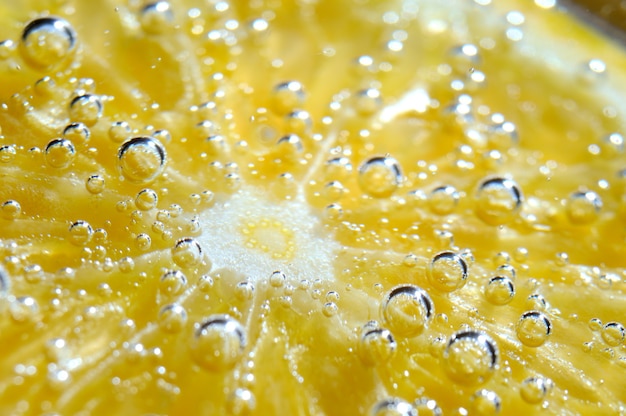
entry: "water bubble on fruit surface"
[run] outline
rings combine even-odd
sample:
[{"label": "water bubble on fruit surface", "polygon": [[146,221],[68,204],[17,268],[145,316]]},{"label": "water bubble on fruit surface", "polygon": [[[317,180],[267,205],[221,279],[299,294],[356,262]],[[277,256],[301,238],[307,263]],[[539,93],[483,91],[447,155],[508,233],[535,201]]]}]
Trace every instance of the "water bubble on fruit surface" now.
[{"label": "water bubble on fruit surface", "polygon": [[155,208],[158,202],[158,196],[156,192],[151,189],[147,188],[140,191],[137,195],[135,199],[135,204],[137,208],[143,211],[147,211]]},{"label": "water bubble on fruit surface", "polygon": [[156,1],[145,5],[141,10],[139,16],[139,21],[144,32],[151,34],[160,34],[164,32],[173,25],[174,15],[170,4],[166,1]]},{"label": "water bubble on fruit surface", "polygon": [[286,277],[284,273],[280,271],[274,271],[270,276],[269,280],[271,286],[276,288],[283,287],[285,283],[286,279]]},{"label": "water bubble on fruit surface", "polygon": [[443,412],[441,408],[435,400],[425,397],[415,400],[413,404],[419,416],[442,416]]},{"label": "water bubble on fruit surface", "polygon": [[416,410],[412,405],[412,404],[404,400],[397,398],[388,398],[378,401],[372,408],[370,414],[372,416],[417,416],[418,414]]},{"label": "water bubble on fruit surface", "polygon": [[481,181],[476,194],[476,213],[479,218],[489,225],[502,225],[510,222],[521,209],[523,198],[522,192],[516,182],[511,179],[500,177],[491,177]]},{"label": "water bubble on fruit surface", "polygon": [[187,321],[187,312],[183,306],[176,304],[168,304],[161,308],[158,315],[158,325],[164,332],[171,333],[178,333],[183,329]]},{"label": "water bubble on fruit surface", "polygon": [[70,240],[74,245],[81,246],[86,244],[92,239],[93,235],[93,229],[89,223],[83,220],[78,220],[71,224],[69,228]]},{"label": "water bubble on fruit surface", "polygon": [[117,121],[112,123],[108,131],[109,137],[112,141],[117,143],[121,143],[128,139],[132,131],[130,125],[125,121]]},{"label": "water bubble on fruit surface", "polygon": [[176,296],[181,294],[185,288],[187,284],[187,278],[181,271],[177,270],[170,270],[163,274],[160,281],[160,292],[167,295]]},{"label": "water bubble on fruit surface", "polygon": [[132,182],[148,182],[157,178],[162,172],[165,166],[167,157],[165,149],[159,141],[151,137],[136,137],[127,141],[121,145],[118,151],[117,158],[118,167],[123,176],[128,180]]},{"label": "water bubble on fruit surface", "polygon": [[489,379],[493,373],[498,363],[498,352],[495,341],[485,333],[472,330],[462,330],[452,335],[448,341],[443,354],[443,362],[444,370],[451,379],[462,384],[479,384],[483,383]]},{"label": "water bubble on fruit surface", "polygon": [[494,276],[489,281],[486,286],[484,291],[486,299],[491,303],[495,305],[504,305],[510,303],[515,295],[515,287],[513,281],[509,277],[501,276]]},{"label": "water bubble on fruit surface", "polygon": [[410,337],[418,335],[426,328],[434,313],[434,305],[429,295],[422,289],[414,285],[402,285],[392,288],[385,296],[381,304],[381,315],[385,324],[389,327],[392,332],[399,336]]},{"label": "water bubble on fruit surface", "polygon": [[442,292],[451,292],[464,286],[468,276],[468,266],[465,260],[459,254],[449,251],[444,251],[435,255],[428,266],[428,279],[431,285],[436,289]]},{"label": "water bubble on fruit surface", "polygon": [[602,338],[606,344],[613,347],[618,346],[623,343],[626,333],[626,331],[623,325],[617,322],[610,322],[605,324],[602,330],[601,334]]},{"label": "water bubble on fruit surface", "polygon": [[76,34],[72,26],[66,20],[56,17],[42,17],[30,21],[25,27],[22,33],[20,44],[20,51],[25,61],[34,68],[45,70],[59,65],[68,61],[75,52],[77,48],[77,39]]},{"label": "water bubble on fruit surface", "polygon": [[305,104],[306,96],[303,85],[297,81],[289,81],[281,83],[274,87],[272,98],[273,109],[280,114],[287,114],[297,108],[300,108]]},{"label": "water bubble on fruit surface", "polygon": [[48,165],[54,168],[64,168],[70,165],[74,159],[76,152],[75,148],[72,142],[66,139],[54,139],[48,143],[45,149],[45,158]]},{"label": "water bubble on fruit surface", "polygon": [[90,130],[84,123],[78,122],[68,124],[63,131],[63,138],[67,139],[75,143],[84,144],[88,142],[90,138],[91,134]]},{"label": "water bubble on fruit surface", "polygon": [[363,192],[368,195],[377,198],[385,198],[391,196],[402,182],[403,178],[402,172],[399,164],[396,159],[389,156],[375,156],[364,161],[359,168],[358,181],[360,187]]},{"label": "water bubble on fruit surface", "polygon": [[7,220],[13,220],[19,217],[21,213],[21,206],[18,201],[12,200],[8,200],[3,202],[0,208],[1,213],[3,218]]},{"label": "water bubble on fruit surface", "polygon": [[567,214],[570,221],[574,224],[588,224],[597,219],[602,208],[602,201],[599,195],[592,191],[577,191],[570,195],[567,201]]},{"label": "water bubble on fruit surface", "polygon": [[552,324],[548,317],[542,312],[534,310],[523,313],[516,325],[516,333],[519,340],[525,345],[531,347],[538,347],[545,343],[552,331]]},{"label": "water bubble on fruit surface", "polygon": [[242,281],[237,284],[235,288],[235,294],[239,300],[244,301],[252,299],[254,295],[255,287],[251,282],[247,281]]},{"label": "water bubble on fruit surface", "polygon": [[0,162],[3,163],[8,163],[14,160],[17,152],[16,151],[15,145],[4,145],[0,147]]},{"label": "water bubble on fruit surface", "polygon": [[227,406],[229,414],[235,416],[249,415],[253,413],[255,409],[256,405],[256,400],[254,394],[249,390],[245,388],[238,388],[230,394],[227,400]]},{"label": "water bubble on fruit surface", "polygon": [[172,247],[171,253],[173,261],[180,267],[186,268],[187,267],[191,267],[199,263],[202,259],[202,249],[199,243],[196,239],[190,237],[186,237],[178,240],[173,248]]},{"label": "water bubble on fruit surface", "polygon": [[92,194],[98,194],[104,191],[105,185],[105,180],[103,176],[98,174],[94,174],[89,176],[86,181],[85,185],[88,192]]},{"label": "water bubble on fruit surface", "polygon": [[451,49],[449,53],[449,61],[453,68],[460,73],[464,74],[476,66],[479,65],[481,60],[478,47],[470,43],[457,46]]},{"label": "water bubble on fruit surface", "polygon": [[0,265],[0,299],[6,297],[11,287],[11,280],[9,275],[3,266]]},{"label": "water bubble on fruit surface", "polygon": [[381,94],[379,90],[374,88],[369,88],[364,90],[358,91],[355,98],[356,100],[355,104],[357,112],[363,115],[368,115],[372,114],[376,112],[380,109],[382,105],[382,101]]},{"label": "water bubble on fruit surface", "polygon": [[535,376],[527,378],[523,381],[520,387],[520,395],[524,401],[530,404],[536,404],[541,402],[546,396],[548,392],[549,388],[547,380],[542,377]]},{"label": "water bubble on fruit surface", "polygon": [[325,170],[326,168],[326,177],[340,180],[348,177],[352,173],[353,169],[352,163],[349,158],[345,157],[334,157],[336,158],[329,159],[326,163]]},{"label": "water bubble on fruit surface", "polygon": [[29,296],[23,296],[12,300],[9,306],[9,312],[14,321],[19,322],[24,322],[35,318],[39,310],[39,306],[36,300]]},{"label": "water bubble on fruit surface", "polygon": [[447,215],[453,212],[457,205],[460,197],[458,191],[452,185],[443,185],[432,190],[429,196],[429,206],[432,212],[438,215]]},{"label": "water bubble on fruit surface", "polygon": [[97,122],[102,115],[103,109],[103,104],[99,97],[91,94],[86,94],[75,97],[71,100],[69,109],[70,117],[73,121],[80,122],[87,126],[92,126]]},{"label": "water bubble on fruit surface", "polygon": [[338,312],[338,307],[336,303],[332,302],[326,302],[323,306],[322,311],[324,315],[324,316],[329,317],[335,316]]},{"label": "water bubble on fruit surface", "polygon": [[199,325],[195,332],[190,346],[195,362],[202,367],[211,371],[222,371],[233,367],[242,357],[246,344],[246,334],[242,325],[236,320],[228,315],[211,315]]},{"label": "water bubble on fruit surface", "polygon": [[471,408],[474,414],[481,416],[492,416],[500,413],[502,405],[500,397],[493,391],[485,389],[480,389],[471,396]]},{"label": "water bubble on fruit surface", "polygon": [[375,322],[366,324],[363,328],[358,342],[358,346],[357,350],[360,358],[365,365],[373,366],[386,363],[393,357],[397,348],[397,344],[391,332],[388,329],[380,328]]},{"label": "water bubble on fruit surface", "polygon": [[135,244],[138,249],[142,251],[146,251],[150,249],[151,247],[152,240],[150,236],[145,233],[141,233],[136,236],[135,240]]}]

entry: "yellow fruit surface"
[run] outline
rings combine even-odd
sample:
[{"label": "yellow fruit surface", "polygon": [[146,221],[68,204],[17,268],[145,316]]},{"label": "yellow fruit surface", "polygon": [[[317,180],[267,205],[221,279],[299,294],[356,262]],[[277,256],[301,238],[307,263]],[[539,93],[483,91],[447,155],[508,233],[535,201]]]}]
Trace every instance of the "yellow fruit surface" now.
[{"label": "yellow fruit surface", "polygon": [[553,0],[179,0],[148,2],[137,0],[0,0],[0,97],[0,415],[481,415],[626,414],[626,295],[626,160],[623,135],[626,131],[626,55],[623,48],[576,20]]}]

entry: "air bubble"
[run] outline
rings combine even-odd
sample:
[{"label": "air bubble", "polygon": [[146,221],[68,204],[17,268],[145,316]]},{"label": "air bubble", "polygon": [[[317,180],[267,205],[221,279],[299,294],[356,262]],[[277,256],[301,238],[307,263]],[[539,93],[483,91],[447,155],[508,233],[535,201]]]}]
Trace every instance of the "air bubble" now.
[{"label": "air bubble", "polygon": [[135,204],[137,208],[143,211],[147,211],[155,208],[158,202],[158,195],[154,190],[150,189],[142,189],[137,195],[135,199]]},{"label": "air bubble", "polygon": [[363,90],[356,92],[356,100],[355,104],[357,112],[362,115],[370,115],[376,112],[381,108],[382,104],[382,100],[380,91],[378,89],[371,88]]},{"label": "air bubble", "polygon": [[472,44],[462,44],[451,49],[449,54],[450,58],[449,60],[451,65],[458,73],[465,74],[473,68],[480,64],[481,60],[478,47]]},{"label": "air bubble", "polygon": [[373,416],[417,416],[418,414],[415,408],[408,402],[398,398],[388,398],[380,401],[373,406],[370,414]]},{"label": "air bubble", "polygon": [[520,387],[520,395],[524,401],[530,404],[537,404],[543,401],[546,396],[548,392],[548,384],[546,380],[542,377],[529,377],[523,381]]},{"label": "air bubble", "polygon": [[241,301],[245,301],[253,299],[255,289],[253,284],[248,281],[244,281],[238,283],[235,288],[235,293],[237,298]]},{"label": "air bubble", "polygon": [[137,248],[142,251],[146,251],[150,249],[151,247],[151,238],[148,234],[144,233],[140,233],[135,239],[135,243]]},{"label": "air bubble", "polygon": [[171,333],[178,333],[183,329],[187,321],[187,312],[183,306],[176,304],[169,304],[160,309],[158,317],[158,325],[164,332]]},{"label": "air bubble", "polygon": [[414,285],[400,285],[390,290],[385,296],[381,304],[381,314],[384,322],[390,329],[394,333],[399,336],[408,337],[412,337],[420,334],[426,328],[434,313],[434,305],[429,295],[422,289]]},{"label": "air bubble", "polygon": [[254,394],[250,390],[243,388],[238,388],[229,396],[227,404],[228,408],[228,414],[234,416],[249,415],[253,413],[256,406],[256,402]]},{"label": "air bubble", "polygon": [[605,324],[602,330],[601,335],[606,344],[612,347],[618,346],[622,344],[626,335],[626,331],[623,325],[617,322],[610,322]]},{"label": "air bubble", "polygon": [[414,406],[419,416],[442,416],[443,412],[441,408],[435,400],[424,397],[418,399],[414,402]]},{"label": "air bubble", "polygon": [[283,287],[285,283],[286,279],[286,277],[284,273],[280,271],[274,271],[270,276],[269,281],[271,286],[277,288]]},{"label": "air bubble", "polygon": [[466,261],[459,255],[453,252],[447,251],[443,251],[434,256],[428,267],[428,279],[431,285],[436,289],[442,292],[451,292],[464,286],[468,276],[468,267]]},{"label": "air bubble", "polygon": [[0,210],[3,218],[7,220],[13,220],[18,218],[21,214],[21,206],[18,201],[12,200],[7,200],[0,206]]},{"label": "air bubble", "polygon": [[170,270],[165,273],[161,278],[160,283],[160,293],[175,296],[180,295],[184,290],[187,284],[187,278],[181,271],[177,270]]},{"label": "air bubble", "polygon": [[438,215],[447,215],[453,212],[458,204],[460,196],[457,190],[452,186],[446,185],[435,188],[430,194],[429,199],[429,206],[432,212]]},{"label": "air bubble", "polygon": [[116,121],[118,122],[113,122],[111,126],[108,131],[109,137],[112,141],[117,143],[121,143],[128,139],[131,133],[131,129],[129,124],[124,121]]},{"label": "air bubble", "polygon": [[473,412],[472,414],[483,416],[492,416],[500,413],[501,409],[501,399],[496,393],[490,390],[482,389],[473,394],[471,398],[471,408]]},{"label": "air bubble", "polygon": [[140,12],[139,21],[144,32],[151,34],[162,34],[168,29],[172,27],[174,19],[174,14],[168,1],[158,1],[156,2],[150,3],[144,6]]},{"label": "air bubble", "polygon": [[152,137],[136,137],[126,142],[119,148],[117,157],[119,170],[126,179],[132,182],[148,182],[157,178],[163,171],[166,161],[166,152],[162,144]]},{"label": "air bubble", "polygon": [[361,189],[367,195],[377,198],[385,198],[391,196],[402,182],[403,178],[399,163],[393,158],[389,156],[377,156],[364,161],[359,168],[358,182]]},{"label": "air bubble", "polygon": [[37,315],[39,311],[39,306],[36,300],[29,296],[24,296],[15,299],[11,302],[9,308],[9,312],[14,321],[19,322],[23,322],[33,320]]},{"label": "air bubble", "polygon": [[304,105],[306,97],[302,84],[297,81],[289,81],[277,85],[274,89],[272,98],[273,110],[279,114],[288,114],[297,108],[301,108]]},{"label": "air bubble", "polygon": [[352,163],[349,158],[345,157],[338,157],[330,159],[326,163],[326,177],[330,179],[334,179],[341,180],[346,178],[352,173],[353,169]]},{"label": "air bubble", "polygon": [[490,279],[486,286],[484,291],[486,299],[491,303],[495,305],[505,305],[511,302],[515,295],[515,287],[513,281],[509,277],[501,276],[495,276]]},{"label": "air bubble", "polygon": [[570,221],[574,224],[588,224],[596,220],[598,217],[602,208],[602,201],[598,194],[592,191],[579,191],[570,195],[567,201],[567,214]]},{"label": "air bubble", "polygon": [[296,110],[291,112],[286,116],[286,120],[289,131],[293,132],[297,134],[310,134],[312,127],[312,120],[310,115],[308,111],[302,110]]},{"label": "air bubble", "polygon": [[45,70],[53,68],[68,62],[74,54],[76,50],[76,34],[73,28],[66,20],[56,17],[45,17],[30,21],[23,30],[20,45],[20,51],[25,61],[34,68]]},{"label": "air bubble", "polygon": [[71,141],[64,139],[55,139],[48,143],[45,150],[45,155],[46,161],[52,168],[64,168],[69,166],[74,159],[76,153],[75,148]]},{"label": "air bubble", "polygon": [[8,273],[7,272],[4,267],[0,266],[0,299],[5,298],[8,294],[11,288],[11,280]]},{"label": "air bubble", "polygon": [[192,340],[191,347],[194,359],[199,366],[211,371],[223,371],[231,368],[239,361],[243,354],[246,344],[246,335],[243,326],[236,320],[228,315],[211,315],[205,321],[201,323],[196,331]]},{"label": "air bubble", "polygon": [[64,138],[73,142],[84,145],[89,141],[91,134],[90,129],[83,123],[77,122],[75,123],[71,123],[64,128],[63,133]]},{"label": "air bubble", "polygon": [[516,326],[516,333],[519,340],[525,345],[531,347],[538,347],[545,343],[552,331],[552,324],[546,315],[539,311],[528,311],[528,312],[523,313]]},{"label": "air bubble", "polygon": [[443,354],[443,361],[444,369],[449,377],[456,382],[464,384],[481,384],[487,381],[492,375],[498,363],[498,351],[495,343],[491,337],[484,333],[471,330],[462,330],[452,335],[447,344]]},{"label": "air bubble", "polygon": [[82,246],[88,243],[91,239],[93,235],[93,229],[90,224],[82,220],[74,222],[69,228],[70,238],[71,243],[78,246]]},{"label": "air bubble", "polygon": [[479,218],[489,225],[503,225],[513,220],[519,211],[522,205],[523,197],[522,193],[516,182],[510,179],[499,177],[493,177],[483,180],[480,184],[476,193],[476,213]]},{"label": "air bubble", "polygon": [[90,94],[86,94],[73,98],[69,106],[70,118],[74,121],[80,122],[88,126],[92,126],[97,122],[102,115],[103,105],[99,97]]},{"label": "air bubble", "polygon": [[8,163],[12,162],[15,158],[16,154],[16,149],[14,145],[4,145],[0,147],[0,162],[3,163]]},{"label": "air bubble", "polygon": [[187,237],[178,240],[172,249],[171,253],[173,261],[180,267],[185,268],[191,267],[198,264],[202,259],[202,249],[198,241],[193,238]]},{"label": "air bubble", "polygon": [[98,194],[104,191],[105,185],[105,180],[103,176],[98,174],[91,175],[87,178],[85,186],[88,192],[92,194]]},{"label": "air bubble", "polygon": [[389,361],[395,353],[397,348],[397,344],[391,332],[387,329],[378,327],[377,322],[370,322],[363,327],[358,345],[358,354],[363,363],[369,366],[381,365]]}]

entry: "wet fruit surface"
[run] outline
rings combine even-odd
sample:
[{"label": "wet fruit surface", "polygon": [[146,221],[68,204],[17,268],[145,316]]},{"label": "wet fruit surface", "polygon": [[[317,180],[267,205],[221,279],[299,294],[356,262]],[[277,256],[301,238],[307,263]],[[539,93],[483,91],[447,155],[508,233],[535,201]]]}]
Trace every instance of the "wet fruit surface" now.
[{"label": "wet fruit surface", "polygon": [[0,260],[0,413],[13,415],[188,414],[408,415],[427,414],[624,414],[625,404],[626,173],[624,163],[626,53],[575,21],[553,1],[427,0],[379,1],[80,1],[0,2]]}]

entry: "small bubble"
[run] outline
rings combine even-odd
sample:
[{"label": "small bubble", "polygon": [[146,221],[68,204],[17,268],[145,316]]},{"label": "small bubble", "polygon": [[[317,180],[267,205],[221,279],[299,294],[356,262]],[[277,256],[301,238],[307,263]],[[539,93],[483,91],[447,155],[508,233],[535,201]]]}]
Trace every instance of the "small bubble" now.
[{"label": "small bubble", "polygon": [[184,290],[187,284],[187,278],[181,271],[177,270],[170,270],[164,274],[161,278],[160,283],[160,292],[167,295],[176,296],[181,294]]},{"label": "small bubble", "polygon": [[246,335],[243,326],[236,320],[228,315],[211,315],[206,320],[201,323],[196,331],[192,340],[191,347],[194,359],[199,366],[211,371],[223,371],[231,368],[239,361],[243,354],[246,344]]},{"label": "small bubble", "polygon": [[90,129],[83,123],[77,122],[75,123],[71,123],[66,126],[63,131],[63,138],[79,144],[85,144],[89,141],[91,134]]},{"label": "small bubble", "polygon": [[73,28],[66,20],[56,17],[45,17],[32,20],[25,27],[22,33],[20,45],[20,51],[25,61],[34,68],[45,70],[58,66],[69,61],[76,51],[76,34]]},{"label": "small bubble", "polygon": [[441,408],[435,400],[423,397],[414,401],[414,406],[419,416],[443,416],[443,412]]},{"label": "small bubble", "polygon": [[457,72],[462,74],[466,73],[475,67],[479,65],[481,60],[478,47],[472,44],[462,44],[451,49],[449,53],[450,58],[449,63]]},{"label": "small bubble", "polygon": [[11,302],[9,308],[9,312],[14,321],[18,322],[22,322],[34,320],[39,311],[39,306],[36,300],[29,296],[23,296],[15,299]]},{"label": "small bubble", "polygon": [[438,215],[447,215],[453,212],[458,204],[460,196],[456,188],[450,185],[446,185],[435,188],[430,194],[429,199],[429,206],[432,212]]},{"label": "small bubble", "polygon": [[89,176],[86,181],[85,185],[88,192],[92,194],[98,194],[104,191],[105,185],[105,180],[103,176],[98,174],[94,174]]},{"label": "small bubble", "polygon": [[67,370],[60,368],[53,367],[48,369],[47,377],[48,385],[55,390],[62,391],[68,387],[72,380],[71,374]]},{"label": "small bubble", "polygon": [[280,155],[288,157],[294,157],[302,153],[304,149],[301,138],[295,134],[290,134],[280,138],[276,144],[276,148]]},{"label": "small bubble", "polygon": [[5,268],[0,265],[0,299],[6,297],[11,288],[11,280],[9,275],[5,269]]},{"label": "small bubble", "polygon": [[16,154],[16,149],[14,145],[4,145],[0,147],[0,162],[3,163],[8,163],[12,162],[15,158]]},{"label": "small bubble", "polygon": [[118,121],[112,123],[108,131],[109,137],[113,142],[120,143],[126,141],[129,137],[132,131],[130,126],[127,122],[123,121]]},{"label": "small bubble", "polygon": [[12,220],[16,219],[20,216],[21,212],[21,206],[18,201],[12,200],[8,200],[1,204],[0,208],[3,218],[7,220]]},{"label": "small bubble", "polygon": [[603,138],[600,144],[602,152],[602,154],[609,157],[613,157],[624,153],[624,147],[625,139],[621,134],[617,133],[611,133]]},{"label": "small bubble", "polygon": [[132,182],[148,182],[157,178],[163,171],[166,161],[166,152],[164,147],[155,139],[151,137],[136,137],[127,141],[120,146],[117,156],[119,170],[126,179]]},{"label": "small bubble", "polygon": [[79,220],[71,224],[70,228],[69,226],[70,240],[73,245],[82,246],[88,243],[91,239],[93,235],[93,229],[90,224],[83,220]]},{"label": "small bubble", "polygon": [[500,413],[501,409],[501,399],[496,393],[490,390],[482,389],[473,394],[470,399],[471,403],[472,414],[483,416],[492,416]]},{"label": "small bubble", "polygon": [[589,224],[597,219],[602,208],[602,201],[598,194],[592,191],[578,191],[570,195],[567,201],[567,214],[570,221],[574,224]]},{"label": "small bubble", "polygon": [[364,161],[359,168],[358,182],[361,189],[367,195],[377,198],[385,198],[391,196],[402,182],[403,178],[399,163],[393,158],[389,156],[376,156]]},{"label": "small bubble", "polygon": [[326,172],[326,177],[330,179],[334,179],[341,180],[346,178],[352,173],[353,169],[352,163],[349,158],[345,157],[337,157],[327,160],[325,168]]},{"label": "small bubble", "polygon": [[498,358],[498,351],[495,343],[491,337],[484,333],[471,330],[462,330],[452,335],[447,344],[443,354],[443,361],[444,369],[450,378],[455,381],[464,384],[479,384],[483,383],[489,379],[497,366]]},{"label": "small bubble", "polygon": [[601,335],[606,344],[613,347],[619,346],[623,343],[626,333],[626,331],[623,325],[617,322],[610,322],[605,324],[602,330]]},{"label": "small bubble", "polygon": [[178,333],[183,329],[187,321],[187,312],[183,306],[176,304],[169,304],[160,309],[158,317],[158,322],[159,326],[164,332],[171,333]]},{"label": "small bubble", "polygon": [[255,289],[253,284],[248,281],[244,281],[238,283],[235,288],[235,293],[237,298],[241,301],[245,301],[249,300],[253,298]]},{"label": "small bubble", "polygon": [[248,415],[253,414],[256,407],[256,402],[254,394],[250,390],[243,388],[237,388],[228,398],[227,404],[228,408],[228,414],[233,416]]},{"label": "small bubble", "polygon": [[333,302],[328,302],[326,303],[325,303],[322,309],[324,316],[329,317],[335,316],[338,312],[338,306]]},{"label": "small bubble", "polygon": [[524,401],[530,404],[537,404],[543,401],[546,396],[548,392],[548,384],[546,380],[542,377],[529,377],[523,381],[520,387],[520,395]]},{"label": "small bubble", "polygon": [[46,161],[52,168],[64,168],[69,166],[74,159],[76,151],[72,142],[66,139],[55,139],[48,143],[45,149],[45,155]]},{"label": "small bubble", "polygon": [[434,256],[429,265],[428,270],[428,280],[433,287],[442,292],[451,292],[464,286],[468,276],[468,267],[466,261],[459,255],[453,252],[447,251],[443,251]]},{"label": "small bubble", "polygon": [[199,242],[193,238],[187,237],[178,240],[173,248],[172,247],[171,253],[173,261],[180,267],[185,268],[191,267],[198,264],[202,259],[203,252]]},{"label": "small bubble", "polygon": [[140,12],[139,21],[144,32],[151,34],[162,34],[168,29],[172,27],[174,19],[174,14],[168,1],[158,1],[156,2],[150,3],[144,6]]},{"label": "small bubble", "polygon": [[480,184],[476,193],[476,213],[479,218],[489,225],[500,225],[511,222],[519,211],[522,205],[523,197],[520,189],[516,182],[510,179],[499,177],[493,177],[483,180]]},{"label": "small bubble", "polygon": [[411,337],[419,335],[426,328],[434,313],[434,305],[429,295],[422,289],[414,285],[400,285],[392,289],[386,294],[381,303],[381,314],[384,322],[395,334],[405,337]]},{"label": "small bubble", "polygon": [[410,403],[398,398],[388,398],[380,401],[375,404],[372,408],[370,412],[371,416],[417,416],[418,414],[416,410]]},{"label": "small bubble", "polygon": [[381,365],[389,361],[394,354],[397,348],[397,344],[392,334],[389,330],[378,327],[375,323],[365,325],[362,330],[358,345],[358,350],[359,356],[363,363],[370,366]]},{"label": "small bubble", "polygon": [[284,286],[286,279],[286,277],[284,273],[280,271],[274,271],[270,276],[269,280],[272,287],[279,288]]},{"label": "small bubble", "polygon": [[148,234],[142,233],[135,238],[135,243],[137,248],[142,251],[146,251],[150,249],[151,247],[151,238]]},{"label": "small bubble", "polygon": [[294,110],[303,106],[306,99],[306,95],[303,87],[301,83],[297,81],[289,81],[277,85],[274,89],[272,98],[273,110],[279,114],[288,114]]},{"label": "small bubble", "polygon": [[91,126],[95,124],[102,115],[103,105],[99,97],[89,94],[78,96],[71,100],[69,110],[71,119],[75,121],[80,122],[87,126]]},{"label": "small bubble", "polygon": [[505,305],[511,302],[515,295],[515,287],[513,281],[509,277],[499,276],[495,276],[490,279],[485,288],[485,296],[489,302],[495,305]]},{"label": "small bubble", "polygon": [[525,345],[531,347],[538,347],[545,343],[552,331],[552,324],[546,315],[539,311],[529,311],[522,314],[516,326],[516,333],[519,340]]},{"label": "small bubble", "polygon": [[603,325],[602,321],[598,318],[591,318],[588,325],[590,330],[595,331],[599,331],[603,329]]},{"label": "small bubble", "polygon": [[148,211],[155,208],[158,202],[158,198],[157,194],[154,190],[146,188],[140,191],[137,195],[135,199],[135,204],[137,208],[143,211]]},{"label": "small bubble", "polygon": [[356,100],[355,104],[357,112],[362,115],[370,115],[376,112],[380,109],[382,105],[382,100],[380,90],[373,88],[363,90],[356,92]]}]

